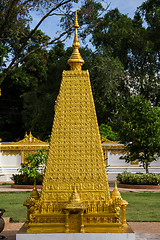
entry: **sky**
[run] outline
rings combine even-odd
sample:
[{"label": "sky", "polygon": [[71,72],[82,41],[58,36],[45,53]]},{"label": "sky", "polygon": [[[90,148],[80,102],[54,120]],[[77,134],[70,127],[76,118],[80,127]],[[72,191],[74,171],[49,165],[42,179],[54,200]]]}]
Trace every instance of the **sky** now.
[{"label": "sky", "polygon": [[[133,18],[135,12],[137,8],[138,7],[145,1],[143,0],[108,0],[108,4],[109,2],[110,4],[109,10],[116,8],[120,9],[119,10],[122,14],[126,14],[130,17]],[[51,38],[55,36],[56,31],[58,30],[57,23],[57,22],[54,17],[49,17],[51,18],[46,19],[39,28],[46,34],[50,36]],[[37,24],[40,19],[41,16],[34,14],[33,15],[33,21],[31,25],[31,29],[32,28]],[[65,46],[67,47],[72,45],[72,39],[69,39],[65,41]],[[91,47],[90,44],[87,46]],[[81,45],[84,45],[81,43],[80,41]]]},{"label": "sky", "polygon": [[128,14],[128,16],[132,18],[133,17],[135,12],[137,8],[138,7],[145,1],[143,0],[111,0],[110,3],[111,3],[110,7],[111,9],[118,8],[120,12],[124,14]]}]

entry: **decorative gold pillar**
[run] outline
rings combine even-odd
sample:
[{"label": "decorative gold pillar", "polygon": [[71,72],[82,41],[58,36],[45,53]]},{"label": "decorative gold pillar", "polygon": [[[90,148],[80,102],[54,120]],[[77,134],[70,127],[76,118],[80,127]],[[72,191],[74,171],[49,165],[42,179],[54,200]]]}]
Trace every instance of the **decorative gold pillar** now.
[{"label": "decorative gold pillar", "polygon": [[21,163],[24,163],[24,150],[21,150]]},{"label": "decorative gold pillar", "polygon": [[85,232],[84,227],[84,223],[83,218],[84,214],[84,210],[82,210],[80,211],[81,223],[80,232],[83,233]]},{"label": "decorative gold pillar", "polygon": [[69,233],[69,210],[64,210],[65,216],[65,232],[68,233]]},{"label": "decorative gold pillar", "polygon": [[124,200],[123,199],[121,208],[122,212],[122,225],[125,226],[127,225],[126,218],[126,207],[128,204],[128,202]]}]

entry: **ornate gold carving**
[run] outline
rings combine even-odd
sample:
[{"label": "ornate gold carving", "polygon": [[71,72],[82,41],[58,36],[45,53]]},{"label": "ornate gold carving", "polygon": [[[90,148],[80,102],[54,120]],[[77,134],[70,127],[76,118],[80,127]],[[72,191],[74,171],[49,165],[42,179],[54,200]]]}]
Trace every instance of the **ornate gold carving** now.
[{"label": "ornate gold carving", "polygon": [[12,151],[8,150],[3,150],[2,153],[2,155],[8,155],[6,156],[12,155],[10,156],[15,155],[20,155],[21,154],[19,150],[10,150]]},{"label": "ornate gold carving", "polygon": [[49,147],[49,143],[44,142],[39,140],[32,135],[30,131],[29,135],[28,136],[26,132],[25,135],[24,139],[19,141],[20,142],[12,142],[11,144],[5,145],[7,144],[1,145],[2,156],[3,155],[20,155],[24,158],[20,160],[22,161],[20,162],[24,162],[24,159],[29,151],[29,153],[34,153],[37,151],[35,150],[44,149],[44,147],[47,151]]},{"label": "ornate gold carving", "polygon": [[113,147],[118,148],[116,147],[121,148],[123,149],[124,147],[124,145],[116,141],[112,141],[108,139],[106,139],[103,137],[101,137],[101,141],[103,145],[107,147],[110,147],[115,148]]},{"label": "ornate gold carving", "polygon": [[81,201],[80,198],[79,194],[77,193],[76,186],[70,198],[69,202],[65,205],[63,209],[66,210],[68,210],[70,212],[76,212],[82,210],[84,210],[88,207],[86,207],[84,202]]},{"label": "ornate gold carving", "polygon": [[110,150],[110,154],[112,155],[113,153],[114,155],[119,154],[117,155],[125,154],[124,148],[125,148],[123,144],[121,144],[118,142],[109,140],[102,137],[101,138],[103,149],[104,151],[109,150]]},{"label": "ornate gold carving", "polygon": [[111,155],[116,155],[116,154],[120,155],[124,155],[125,153],[121,148],[119,149],[111,149],[110,154]]},{"label": "ornate gold carving", "polygon": [[30,195],[30,198],[29,199],[25,201],[23,205],[27,207],[27,215],[26,224],[27,226],[30,221],[32,222],[33,220],[33,215],[31,214],[36,213],[37,213],[38,208],[37,201],[39,198],[39,194],[36,187],[36,185],[34,182],[34,187]]},{"label": "ornate gold carving", "polygon": [[82,71],[81,66],[83,61],[80,56],[79,51],[79,43],[77,33],[78,23],[76,14],[75,23],[75,36],[73,46],[73,53],[69,61],[71,67],[71,71],[63,71],[62,81],[56,103],[55,113],[50,142],[50,146],[48,156],[44,177],[40,199],[36,200],[31,198],[28,204],[28,230],[30,232],[103,232],[112,231],[112,227],[123,233],[122,224],[120,221],[120,208],[122,204],[122,198],[113,193],[112,199],[110,194],[105,166],[104,158],[94,104],[88,71]]},{"label": "ornate gold carving", "polygon": [[111,196],[112,199],[115,204],[116,208],[115,206],[115,209],[118,217],[119,215],[120,209],[121,207],[122,213],[122,223],[123,227],[127,225],[126,222],[126,215],[125,213],[126,207],[128,204],[128,202],[127,201],[122,199],[121,195],[117,188],[117,184],[115,181],[115,186]]},{"label": "ornate gold carving", "polygon": [[116,154],[120,155],[124,155],[125,153],[124,148],[125,148],[123,144],[121,144],[118,142],[109,140],[102,137],[101,136],[102,145],[104,153],[108,150],[109,152],[110,150],[110,155],[116,155]]},{"label": "ornate gold carving", "polygon": [[40,144],[44,144],[44,142],[34,137],[33,136],[30,131],[29,135],[27,135],[27,132],[26,132],[23,140],[21,140],[17,142],[12,142],[12,145],[28,145],[35,144],[33,145],[37,144],[35,145]]}]

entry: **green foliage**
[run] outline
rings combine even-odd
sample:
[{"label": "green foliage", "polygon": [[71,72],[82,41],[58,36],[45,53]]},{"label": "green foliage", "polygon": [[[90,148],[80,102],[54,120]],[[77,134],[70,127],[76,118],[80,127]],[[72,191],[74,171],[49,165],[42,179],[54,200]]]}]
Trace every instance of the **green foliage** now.
[{"label": "green foliage", "polygon": [[4,57],[8,56],[7,55],[7,51],[6,46],[5,48],[1,42],[0,43],[0,75],[2,73],[3,61]]},{"label": "green foliage", "polygon": [[115,116],[116,120],[115,128],[116,128],[119,134],[121,140],[125,145],[127,153],[122,157],[128,162],[133,161],[138,159],[148,173],[148,167],[151,162],[157,160],[160,153],[160,108],[151,106],[151,103],[142,96],[137,95],[131,97],[129,101],[124,108],[124,105]]},{"label": "green foliage", "polygon": [[40,167],[43,167],[46,162],[47,158],[47,153],[45,149],[40,149],[42,150],[37,150],[35,154],[28,153],[25,159],[25,163],[21,163],[21,168],[19,169],[19,173],[26,175],[26,176],[34,178],[34,179],[39,175]]},{"label": "green foliage", "polygon": [[19,68],[13,70],[11,74],[6,77],[1,86],[2,90],[2,95],[0,99],[0,112],[1,138],[5,141],[15,141],[18,137],[23,138],[25,130],[30,130],[37,137],[46,138],[46,136],[50,134],[53,120],[54,110],[54,103],[58,94],[59,87],[61,79],[61,75],[64,67],[62,63],[65,61],[65,65],[67,65],[67,59],[70,58],[65,56],[64,45],[59,42],[55,47],[48,52],[44,50],[40,50],[27,58]]},{"label": "green foliage", "polygon": [[14,174],[12,178],[12,179],[15,183],[16,184],[23,184],[21,185],[33,184],[35,179],[38,185],[42,183],[43,176],[42,172],[43,173],[44,166],[46,162],[47,158],[47,151],[44,149],[40,149],[42,150],[37,150],[35,154],[28,153],[25,159],[25,163],[21,163],[21,165],[20,169],[18,169],[19,174]]},{"label": "green foliage", "polygon": [[93,33],[93,43],[96,47],[103,46],[107,48],[112,54],[114,58],[118,57],[119,59],[123,64],[125,68],[126,69],[127,69],[129,61],[129,56],[128,54],[129,48],[133,39],[134,33],[133,24],[131,18],[130,18],[126,15],[120,13],[118,9],[117,8],[112,10],[111,10],[106,13],[103,18],[101,17],[98,22],[95,26]]},{"label": "green foliage", "polygon": [[160,174],[146,173],[148,174],[137,173],[133,174],[135,173],[123,172],[125,173],[119,174],[117,176],[117,181],[118,181],[123,184],[142,185],[160,185]]},{"label": "green foliage", "polygon": [[[44,83],[46,83],[48,69],[47,64],[48,54],[46,50],[39,50],[39,51],[28,57],[26,61],[24,61],[22,65],[12,71],[12,73],[8,75],[2,83],[1,86],[2,91],[2,95],[0,99],[0,116],[1,134],[1,138],[5,141],[15,141],[18,137],[23,138],[25,130],[32,130],[34,129],[27,125],[28,122],[32,122],[31,116],[39,116],[39,109],[36,102],[45,94],[39,93],[39,87]],[[29,100],[30,105],[27,114],[26,125],[23,123],[23,119],[25,111],[25,105],[27,97],[31,99]],[[39,35],[41,35],[41,38],[46,37],[43,33],[39,31]],[[37,96],[38,100],[34,98],[35,94]],[[34,39],[35,46],[36,44],[36,39]],[[31,93],[33,93],[33,97],[32,98]],[[35,132],[33,130],[33,135]],[[30,110],[33,109],[33,112]],[[38,120],[41,122],[41,119]]]},{"label": "green foliage", "polygon": [[92,86],[94,99],[97,113],[98,119],[99,124],[109,122],[113,119],[113,111],[117,111],[117,110],[122,103],[128,98],[129,92],[128,88],[126,84],[126,79],[124,75],[124,69],[118,58],[113,58],[108,51],[104,48],[103,49],[99,49],[96,53],[92,53],[92,55],[89,60],[91,63],[89,70],[91,78],[91,82]]},{"label": "green foliage", "polygon": [[[118,58],[126,71],[127,76],[128,80],[128,88],[130,89],[130,93],[142,94],[151,101],[154,106],[160,105],[159,94],[158,88],[159,90],[160,70],[159,57],[160,55],[159,40],[158,36],[160,27],[160,6],[159,1],[148,0],[143,3],[137,10],[133,19],[132,19],[126,15],[120,13],[118,9],[109,10],[107,13],[97,19],[97,23],[95,24],[91,23],[92,29],[90,32],[92,33],[92,41],[96,49],[103,48],[107,49],[107,50],[114,59]],[[143,18],[144,16],[147,24],[144,28],[143,22]]]},{"label": "green foliage", "polygon": [[[54,105],[57,96],[62,76],[62,71],[67,68],[68,51],[64,51],[64,44],[58,42],[47,54],[39,55],[38,52],[36,57],[32,59],[33,63],[37,61],[37,66],[35,67],[35,63],[31,64],[27,62],[28,68],[24,63],[23,68],[26,72],[31,78],[32,80],[30,84],[32,84],[30,89],[23,94],[23,104],[22,119],[25,129],[30,129],[34,135],[44,139],[50,134],[53,121],[54,111]],[[29,73],[28,69],[32,68],[38,69]],[[40,66],[43,70],[43,72],[39,70]],[[38,75],[38,72],[40,72],[41,76]],[[33,87],[33,79],[35,84]],[[41,60],[38,59],[41,57]],[[32,58],[32,56],[29,57]]]},{"label": "green foliage", "polygon": [[118,134],[116,132],[112,131],[112,130],[111,126],[110,126],[106,124],[101,124],[99,127],[99,129],[101,136],[112,141],[116,141],[119,140]]},{"label": "green foliage", "polygon": [[146,0],[138,9],[137,11],[145,18],[145,22],[146,21],[148,26],[147,31],[149,33],[149,37],[151,38],[155,45],[154,44],[155,49],[159,50],[158,44],[160,43],[160,39],[158,38],[157,37],[157,32],[159,31],[160,27],[160,4],[159,0]]},{"label": "green foliage", "polygon": [[[5,70],[1,75],[0,83],[2,82],[11,70],[18,66],[18,64],[31,54],[41,48],[45,48],[49,45],[57,43],[58,40],[63,41],[68,37],[70,37],[73,30],[72,26],[73,24],[74,14],[72,10],[73,5],[74,5],[80,1],[76,0],[65,0],[67,1],[59,0],[55,1],[41,0],[28,0],[24,1],[18,0],[15,1],[11,0],[2,0],[0,4],[0,39],[3,43],[3,47],[7,47],[8,63]],[[101,1],[90,1],[86,0],[80,3],[80,18],[83,14],[83,21],[80,22],[86,25],[90,19],[95,19],[101,13],[103,13],[104,9],[102,6]],[[50,38],[45,35],[45,38],[39,35],[40,30],[37,30],[46,19],[53,17],[57,24],[57,28],[53,28],[52,35],[54,35],[53,39],[49,41]],[[32,13],[34,10],[34,15],[39,14],[40,18],[37,23],[31,31],[29,25],[32,21],[33,14]],[[36,38],[36,44],[34,43]]]}]

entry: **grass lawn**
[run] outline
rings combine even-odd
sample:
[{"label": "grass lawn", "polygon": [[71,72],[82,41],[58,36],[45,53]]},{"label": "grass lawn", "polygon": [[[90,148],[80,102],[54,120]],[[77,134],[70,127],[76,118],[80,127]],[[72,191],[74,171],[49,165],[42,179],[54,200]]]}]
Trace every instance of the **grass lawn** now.
[{"label": "grass lawn", "polygon": [[5,209],[6,211],[3,215],[3,217],[10,217],[12,222],[25,222],[27,214],[26,216],[26,210],[27,208],[24,206],[23,205],[24,201],[28,199],[30,195],[30,192],[22,192],[18,193],[12,192],[14,193],[0,193],[0,207],[1,209]]},{"label": "grass lawn", "polygon": [[[126,209],[127,222],[128,221],[160,221],[160,193],[136,193],[128,192],[126,193],[121,193],[122,197],[129,202],[129,204]],[[26,218],[26,207],[23,206],[23,202],[29,197],[30,193],[31,192],[24,192],[20,193],[0,193],[0,208],[4,208],[6,211],[3,216],[6,217],[10,217],[12,221],[17,222],[15,221],[24,222]]]},{"label": "grass lawn", "polygon": [[153,222],[160,221],[160,193],[148,193],[150,192],[144,193],[138,193],[128,192],[126,193],[121,193],[122,198],[128,201],[129,204],[128,205],[126,208],[126,213],[127,221],[137,221],[135,222],[142,221]]}]

